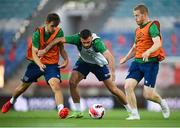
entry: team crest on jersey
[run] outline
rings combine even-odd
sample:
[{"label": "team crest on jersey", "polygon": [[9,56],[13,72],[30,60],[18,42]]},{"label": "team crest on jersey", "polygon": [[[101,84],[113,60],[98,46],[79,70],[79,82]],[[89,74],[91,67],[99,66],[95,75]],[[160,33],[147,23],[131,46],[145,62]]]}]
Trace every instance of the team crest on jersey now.
[{"label": "team crest on jersey", "polygon": [[145,35],[141,32],[139,32],[136,37],[136,40],[140,40],[142,36],[143,37]]}]

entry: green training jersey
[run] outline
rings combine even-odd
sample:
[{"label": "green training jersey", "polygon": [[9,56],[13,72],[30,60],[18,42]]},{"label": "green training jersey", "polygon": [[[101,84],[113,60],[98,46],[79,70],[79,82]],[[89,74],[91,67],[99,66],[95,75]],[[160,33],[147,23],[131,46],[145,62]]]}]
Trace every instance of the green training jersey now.
[{"label": "green training jersey", "polygon": [[[39,49],[40,45],[40,33],[38,29],[36,32],[34,32],[32,39],[32,43],[35,48]],[[44,34],[44,40],[46,41],[50,38],[51,34],[45,31]],[[60,31],[58,33],[55,38],[58,37],[64,37],[64,33],[62,29],[60,29]]]},{"label": "green training jersey", "polygon": [[71,36],[67,36],[65,37],[66,41],[66,43],[76,45],[77,48],[80,54],[80,60],[87,62],[87,63],[96,64],[100,66],[107,65],[108,63],[106,59],[103,55],[103,54],[107,49],[105,45],[101,39],[94,33],[92,35],[93,38],[91,47],[89,48],[88,49],[83,47],[80,40],[80,34],[76,34]]}]

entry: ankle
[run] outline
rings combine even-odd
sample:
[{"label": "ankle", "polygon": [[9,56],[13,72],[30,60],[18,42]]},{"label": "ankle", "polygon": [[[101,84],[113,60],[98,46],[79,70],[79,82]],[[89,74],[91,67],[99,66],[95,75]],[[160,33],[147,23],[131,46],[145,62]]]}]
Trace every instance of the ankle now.
[{"label": "ankle", "polygon": [[124,105],[124,106],[127,111],[128,112],[132,112],[132,110],[129,104],[128,104]]},{"label": "ankle", "polygon": [[75,107],[75,111],[79,112],[83,111],[81,109],[81,107],[80,103],[74,103]]},{"label": "ankle", "polygon": [[10,103],[13,104],[17,101],[16,100],[13,96],[10,100]]},{"label": "ankle", "polygon": [[135,115],[139,116],[139,114],[137,108],[133,108],[132,110],[132,114]]},{"label": "ankle", "polygon": [[64,105],[63,104],[59,104],[57,107],[58,111],[61,111],[64,107]]}]

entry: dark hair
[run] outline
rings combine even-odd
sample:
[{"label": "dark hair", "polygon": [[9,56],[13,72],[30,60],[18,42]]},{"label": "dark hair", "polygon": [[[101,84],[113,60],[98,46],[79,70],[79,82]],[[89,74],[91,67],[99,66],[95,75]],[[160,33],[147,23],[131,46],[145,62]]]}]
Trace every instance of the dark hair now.
[{"label": "dark hair", "polygon": [[147,13],[148,15],[148,9],[145,5],[141,4],[137,5],[134,9],[134,11],[139,10],[141,14]]},{"label": "dark hair", "polygon": [[48,15],[46,19],[47,22],[49,23],[53,21],[56,27],[57,26],[58,26],[60,22],[60,18],[59,15],[58,15],[55,13],[52,13],[48,14]]},{"label": "dark hair", "polygon": [[84,39],[86,39],[90,36],[92,35],[90,30],[86,29],[82,30],[80,33],[80,37]]}]

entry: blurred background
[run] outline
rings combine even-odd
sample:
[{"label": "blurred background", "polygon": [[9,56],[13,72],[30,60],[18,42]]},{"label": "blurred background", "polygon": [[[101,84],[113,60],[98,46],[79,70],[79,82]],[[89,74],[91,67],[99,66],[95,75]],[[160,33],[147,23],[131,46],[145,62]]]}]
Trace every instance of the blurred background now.
[{"label": "blurred background", "polygon": [[[25,57],[26,55],[26,49],[31,39],[31,37],[36,27],[43,26],[45,20],[48,13],[53,12],[58,13],[61,19],[60,27],[64,30],[65,35],[74,34],[85,28],[87,28],[99,35],[115,57],[116,63],[116,85],[124,91],[123,85],[124,87],[125,78],[127,74],[127,70],[130,65],[131,61],[123,65],[119,65],[119,61],[122,56],[126,55],[133,43],[134,37],[134,31],[137,26],[134,20],[132,12],[134,6],[141,3],[145,4],[149,9],[149,12],[151,20],[159,20],[161,24],[161,31],[163,38],[163,46],[167,55],[166,59],[161,63],[156,85],[157,90],[164,99],[165,97],[171,109],[180,109],[180,12],[180,0],[101,0],[15,0],[0,0],[0,107],[10,98],[15,88],[21,83],[21,79],[24,74],[28,62]],[[55,105],[53,93],[42,76],[38,81],[39,82],[33,84],[18,100],[14,107],[14,109],[18,111],[39,110],[43,109],[48,110],[55,109]],[[80,83],[79,87],[81,95],[81,104],[84,110],[88,108],[90,104],[99,103],[110,109],[122,107],[115,98],[108,91],[103,84],[96,79],[94,75],[90,73],[86,80],[84,80]],[[65,105],[73,109],[74,107],[70,95],[68,82],[72,68],[78,58],[78,52],[75,46],[68,45],[65,45],[70,61],[69,66],[65,69],[61,70],[62,84],[65,100]],[[159,111],[160,107],[156,104],[146,101],[142,96],[143,82],[142,80],[136,89],[137,100],[139,108],[148,108],[148,110]]]}]

